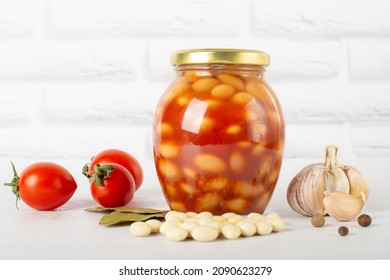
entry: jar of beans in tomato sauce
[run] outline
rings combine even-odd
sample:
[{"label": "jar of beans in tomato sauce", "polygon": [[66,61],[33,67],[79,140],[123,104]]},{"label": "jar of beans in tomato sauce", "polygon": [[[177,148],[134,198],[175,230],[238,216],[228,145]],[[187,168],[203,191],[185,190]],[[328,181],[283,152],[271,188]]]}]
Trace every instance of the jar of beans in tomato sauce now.
[{"label": "jar of beans in tomato sauce", "polygon": [[236,49],[193,49],[178,51],[172,54],[171,62],[176,72],[176,77],[159,101],[153,123],[153,150],[157,175],[167,202],[172,210],[200,212],[207,211],[216,214],[231,212],[246,214],[253,212],[263,213],[269,203],[279,176],[282,160],[284,145],[285,127],[282,109],[274,92],[264,79],[265,67],[269,65],[269,55],[261,51]]}]

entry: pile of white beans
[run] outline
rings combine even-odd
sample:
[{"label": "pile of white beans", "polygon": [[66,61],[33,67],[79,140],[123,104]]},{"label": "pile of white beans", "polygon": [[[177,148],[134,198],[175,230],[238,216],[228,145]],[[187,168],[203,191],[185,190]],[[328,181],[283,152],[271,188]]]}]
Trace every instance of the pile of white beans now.
[{"label": "pile of white beans", "polygon": [[168,239],[172,241],[182,241],[189,238],[202,242],[209,242],[215,240],[222,235],[225,239],[234,240],[241,236],[248,237],[256,235],[266,235],[275,232],[283,231],[285,228],[285,224],[280,215],[274,212],[264,215],[257,213],[251,213],[246,216],[244,216],[229,212],[218,216],[208,212],[194,213],[196,212],[187,212],[169,211],[165,217],[165,222],[155,219],[151,219],[144,222],[135,222],[130,225],[130,231],[133,235],[143,237],[155,233],[161,233]]}]

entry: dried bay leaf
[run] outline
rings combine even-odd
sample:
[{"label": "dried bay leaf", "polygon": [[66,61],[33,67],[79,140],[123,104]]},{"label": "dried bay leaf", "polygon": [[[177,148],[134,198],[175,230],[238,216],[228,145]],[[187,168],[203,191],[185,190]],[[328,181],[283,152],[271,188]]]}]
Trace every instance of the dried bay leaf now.
[{"label": "dried bay leaf", "polygon": [[153,214],[164,213],[164,214],[168,212],[168,210],[161,210],[150,208],[129,207],[125,206],[121,207],[107,208],[100,206],[96,206],[98,207],[84,209],[86,210],[84,211],[93,212],[111,212],[115,211],[125,213],[134,213],[149,214]]},{"label": "dried bay leaf", "polygon": [[109,214],[104,215],[99,222],[99,224],[107,226],[115,225],[123,223],[125,223],[143,221],[154,218],[164,218],[166,213],[167,212],[153,213],[126,213],[118,211],[114,211]]}]

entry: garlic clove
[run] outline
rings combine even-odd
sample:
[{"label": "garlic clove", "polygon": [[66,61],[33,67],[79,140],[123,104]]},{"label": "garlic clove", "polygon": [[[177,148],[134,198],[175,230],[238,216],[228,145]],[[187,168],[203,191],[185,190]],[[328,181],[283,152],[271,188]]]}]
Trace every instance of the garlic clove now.
[{"label": "garlic clove", "polygon": [[340,192],[349,193],[350,191],[350,184],[347,176],[341,168],[337,166],[334,166],[334,167],[327,172],[326,171],[325,182],[325,190],[328,192],[336,192],[336,191]]},{"label": "garlic clove", "polygon": [[311,216],[313,216],[317,214],[325,215],[326,213],[323,203],[323,193],[325,190],[325,180],[326,174],[322,169],[320,170],[315,170],[320,173],[318,174],[316,179],[312,180],[317,180],[315,185],[314,186],[314,181],[309,190],[307,191],[311,194],[309,196],[311,201],[312,207]]},{"label": "garlic clove", "polygon": [[361,172],[355,168],[350,166],[345,166],[343,169],[349,181],[350,189],[350,194],[354,195],[358,195],[362,192],[364,193],[365,199],[366,200],[368,199],[369,191],[368,183],[365,177],[362,172]]},{"label": "garlic clove", "polygon": [[330,192],[324,191],[325,196],[323,200],[323,204],[327,214],[328,214],[334,218],[339,221],[348,221],[353,219],[357,217],[361,211],[364,205],[366,199],[364,193],[362,192],[358,195],[353,195],[342,192]]}]

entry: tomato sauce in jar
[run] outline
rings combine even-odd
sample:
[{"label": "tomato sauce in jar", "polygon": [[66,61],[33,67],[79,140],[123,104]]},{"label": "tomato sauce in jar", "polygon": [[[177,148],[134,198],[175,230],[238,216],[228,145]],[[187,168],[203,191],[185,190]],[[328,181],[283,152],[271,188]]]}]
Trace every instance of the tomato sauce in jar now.
[{"label": "tomato sauce in jar", "polygon": [[280,105],[273,91],[265,81],[263,75],[265,68],[269,63],[269,56],[260,51],[235,49],[199,49],[178,51],[172,54],[171,61],[176,71],[176,77],[159,101],[153,123],[153,150],[157,175],[167,202],[171,209],[184,212],[191,211],[197,212],[208,211],[217,214],[232,212],[239,214],[247,214],[251,212],[263,213],[269,202],[278,179],[283,157],[285,123]]}]

